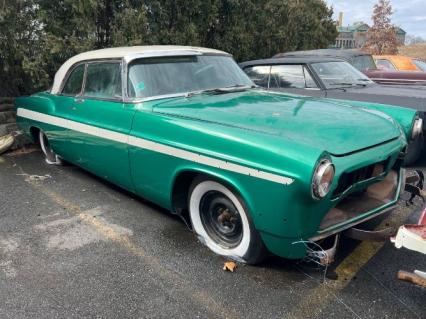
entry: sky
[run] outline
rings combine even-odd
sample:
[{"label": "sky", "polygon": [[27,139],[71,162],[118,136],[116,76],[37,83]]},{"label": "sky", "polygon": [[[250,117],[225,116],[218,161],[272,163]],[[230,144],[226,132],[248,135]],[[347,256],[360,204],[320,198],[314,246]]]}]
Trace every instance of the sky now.
[{"label": "sky", "polygon": [[[391,18],[393,23],[405,30],[410,35],[419,36],[426,39],[426,0],[391,0],[391,4],[393,8],[394,13]],[[334,10],[334,14],[336,21],[339,12],[343,12],[343,25],[345,26],[357,21],[363,21],[371,25],[371,17],[374,4],[378,2],[377,0],[326,0],[326,3],[333,6]]]}]

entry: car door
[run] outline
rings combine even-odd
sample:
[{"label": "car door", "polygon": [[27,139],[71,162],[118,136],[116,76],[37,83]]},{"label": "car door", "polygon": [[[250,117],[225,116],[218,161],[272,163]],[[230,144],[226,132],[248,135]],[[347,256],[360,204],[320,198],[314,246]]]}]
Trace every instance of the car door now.
[{"label": "car door", "polygon": [[272,90],[281,90],[290,93],[300,95],[312,96],[317,97],[324,97],[326,93],[322,92],[311,75],[309,71],[304,65],[298,64],[284,64],[282,65],[272,65],[271,68],[269,83],[269,88]]},{"label": "car door", "polygon": [[81,129],[84,138],[85,160],[84,167],[96,174],[127,189],[132,190],[133,186],[130,175],[127,138],[131,128],[135,110],[134,104],[123,102],[122,89],[122,61],[108,60],[106,61],[94,61],[86,63],[86,71],[83,92],[80,98],[75,103],[74,118],[85,125]]},{"label": "car door", "polygon": [[[81,94],[84,79],[85,65],[83,62],[72,67],[65,78],[65,80],[60,94],[51,96],[51,98],[54,104],[54,116],[66,119],[72,119],[74,115],[75,105]],[[81,160],[82,148],[82,143],[77,134],[68,128],[60,127],[55,127],[55,129],[48,132],[49,141],[55,152],[67,160],[78,164]]]}]

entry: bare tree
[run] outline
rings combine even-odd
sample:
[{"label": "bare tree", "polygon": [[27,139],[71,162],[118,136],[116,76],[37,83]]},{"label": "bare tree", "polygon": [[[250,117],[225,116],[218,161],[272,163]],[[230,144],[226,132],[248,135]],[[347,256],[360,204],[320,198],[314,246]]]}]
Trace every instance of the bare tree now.
[{"label": "bare tree", "polygon": [[379,0],[377,4],[374,5],[373,16],[372,14],[373,26],[367,31],[367,40],[363,47],[364,50],[370,53],[379,55],[384,54],[397,54],[399,43],[396,34],[397,27],[391,23],[391,15],[393,14],[392,7],[389,0]]},{"label": "bare tree", "polygon": [[406,36],[405,45],[413,45],[421,43],[426,43],[426,39],[422,38],[421,36],[417,36],[409,34]]}]

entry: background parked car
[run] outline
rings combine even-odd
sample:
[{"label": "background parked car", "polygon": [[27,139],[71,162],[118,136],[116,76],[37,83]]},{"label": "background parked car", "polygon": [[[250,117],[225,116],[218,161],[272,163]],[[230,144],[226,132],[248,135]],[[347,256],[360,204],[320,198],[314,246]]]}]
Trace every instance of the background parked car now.
[{"label": "background parked car", "polygon": [[362,72],[375,82],[383,84],[388,84],[426,86],[426,72],[418,72],[394,70],[386,70],[378,69],[375,63],[373,56],[370,54],[357,49],[318,49],[320,50],[297,51],[277,54],[272,58],[285,57],[320,57],[318,56],[342,59],[347,61],[360,71]]},{"label": "background parked car", "polygon": [[417,67],[420,70],[424,72],[426,72],[426,61],[418,58],[416,59],[413,58],[412,61]]},{"label": "background parked car", "polygon": [[[302,55],[298,56],[250,61],[239,64],[243,69],[256,84],[268,89],[303,95],[358,101],[370,102],[395,105],[413,108],[418,111],[421,118],[426,119],[426,88],[414,88],[407,86],[399,86],[381,85],[374,82],[347,62],[341,59],[326,57],[313,57]],[[424,144],[423,137],[419,137],[409,145],[408,153],[405,161],[407,165],[414,163],[419,157]]]},{"label": "background parked car", "polygon": [[413,58],[405,56],[393,55],[383,55],[381,56],[374,56],[375,61],[378,67],[387,70],[398,70],[415,71],[426,72],[426,62],[419,58]]},{"label": "background parked car", "polygon": [[413,71],[420,71],[414,62],[412,58],[406,56],[398,55],[374,55],[373,57],[375,61],[378,68],[384,70],[392,70]]}]

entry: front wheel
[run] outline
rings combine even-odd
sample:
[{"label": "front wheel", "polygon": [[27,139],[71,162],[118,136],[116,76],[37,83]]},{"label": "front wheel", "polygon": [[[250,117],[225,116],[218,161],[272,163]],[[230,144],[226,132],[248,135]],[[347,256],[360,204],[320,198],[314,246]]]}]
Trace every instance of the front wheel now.
[{"label": "front wheel", "polygon": [[419,135],[415,140],[410,142],[407,147],[407,153],[404,159],[404,163],[403,164],[404,166],[408,166],[412,165],[417,162],[424,148],[424,140],[423,135]]},{"label": "front wheel", "polygon": [[51,147],[47,137],[44,132],[41,129],[39,132],[39,140],[41,148],[45,156],[45,160],[47,164],[54,165],[62,165],[62,161],[60,157],[55,153]]},{"label": "front wheel", "polygon": [[255,229],[250,219],[246,206],[239,196],[222,184],[213,180],[203,179],[197,179],[192,184],[189,197],[189,209],[192,225],[194,230],[202,242],[215,253],[248,263],[253,264],[260,262],[265,256],[266,249],[258,233]]}]

